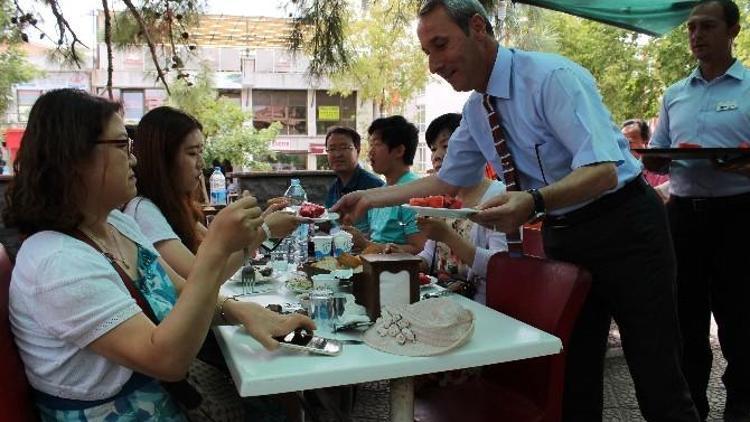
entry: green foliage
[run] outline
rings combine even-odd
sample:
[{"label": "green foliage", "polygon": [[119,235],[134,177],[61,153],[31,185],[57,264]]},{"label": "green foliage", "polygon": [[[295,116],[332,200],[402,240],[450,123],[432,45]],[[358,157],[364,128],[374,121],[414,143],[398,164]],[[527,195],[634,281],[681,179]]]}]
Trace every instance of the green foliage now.
[{"label": "green foliage", "polygon": [[554,12],[537,7],[507,2],[505,6],[505,19],[501,21],[496,19],[495,26],[495,34],[502,45],[533,51],[555,51],[560,34],[549,24]]},{"label": "green foliage", "polygon": [[595,22],[581,19],[559,13],[551,23],[559,35],[558,42],[558,52],[588,69],[597,80],[604,102],[611,112],[615,121],[619,122],[628,118],[649,116],[658,104],[660,93],[654,83],[649,61],[642,50],[643,37],[631,32]]},{"label": "green foliage", "polygon": [[741,17],[741,29],[740,33],[735,41],[735,52],[737,57],[744,62],[746,66],[750,66],[750,0],[735,0],[740,9]]},{"label": "green foliage", "polygon": [[257,130],[253,127],[250,114],[243,111],[240,106],[230,100],[219,97],[212,83],[210,70],[204,67],[196,76],[191,87],[183,80],[174,84],[168,103],[196,117],[203,124],[206,141],[204,152],[204,161],[208,167],[215,160],[228,160],[235,166],[240,165],[255,170],[269,170],[270,166],[265,158],[274,155],[269,147],[280,131],[281,125],[277,122],[265,129]]},{"label": "green foliage", "polygon": [[[372,4],[366,16],[349,24],[346,30],[347,49],[351,51],[349,67],[332,74],[333,92],[348,96],[352,89],[357,89],[359,98],[374,100],[381,115],[390,114],[397,110],[401,111],[403,104],[426,86],[428,74],[426,58],[420,47],[413,28],[408,20],[403,20],[399,17],[404,16],[404,11],[400,10],[400,0],[384,0]],[[411,10],[410,15],[414,16],[416,10]]]},{"label": "green foliage", "polygon": [[[197,24],[199,16],[205,9],[205,1],[177,1],[165,2],[161,0],[146,0],[139,6],[139,11],[150,37],[155,44],[169,44],[171,38],[180,43],[186,42],[181,36],[182,32],[188,31]],[[115,47],[141,46],[146,44],[144,33],[132,13],[126,11],[114,13],[112,21],[112,42]],[[103,41],[103,29],[98,35],[99,42]]]},{"label": "green foliage", "polygon": [[40,74],[34,67],[25,60],[23,51],[17,46],[21,42],[18,31],[14,31],[10,19],[12,13],[11,4],[4,1],[0,3],[0,42],[4,47],[0,53],[0,113],[4,113],[7,109],[12,99],[12,88],[14,84],[25,82],[29,81]]}]

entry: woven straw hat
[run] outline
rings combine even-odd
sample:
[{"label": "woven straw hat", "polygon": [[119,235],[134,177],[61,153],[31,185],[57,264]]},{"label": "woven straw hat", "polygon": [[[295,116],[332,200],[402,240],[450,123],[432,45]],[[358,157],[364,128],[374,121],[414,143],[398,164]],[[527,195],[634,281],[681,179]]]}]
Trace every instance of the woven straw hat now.
[{"label": "woven straw hat", "polygon": [[407,356],[429,356],[441,354],[463,345],[473,335],[474,321],[474,316],[472,312],[462,307],[453,300],[446,298],[433,298],[406,305],[387,306],[382,309],[381,316],[370,329],[366,331],[363,337],[365,342],[370,346],[381,351],[388,353]]}]

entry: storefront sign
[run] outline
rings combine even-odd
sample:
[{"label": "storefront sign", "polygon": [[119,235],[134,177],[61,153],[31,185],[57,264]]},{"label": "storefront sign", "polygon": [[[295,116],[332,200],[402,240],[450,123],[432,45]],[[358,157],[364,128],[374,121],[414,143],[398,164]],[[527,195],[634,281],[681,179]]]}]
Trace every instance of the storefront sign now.
[{"label": "storefront sign", "polygon": [[318,106],[318,121],[340,121],[340,106]]}]

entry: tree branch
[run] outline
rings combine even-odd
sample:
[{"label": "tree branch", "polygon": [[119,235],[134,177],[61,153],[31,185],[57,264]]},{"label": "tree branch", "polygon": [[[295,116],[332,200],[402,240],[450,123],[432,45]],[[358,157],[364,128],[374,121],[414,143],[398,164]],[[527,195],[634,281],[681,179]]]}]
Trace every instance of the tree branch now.
[{"label": "tree branch", "polygon": [[113,100],[112,86],[113,80],[113,60],[111,32],[111,17],[107,0],[102,0],[102,4],[104,13],[104,39],[107,51],[107,83],[106,87],[109,99]]},{"label": "tree branch", "polygon": [[81,66],[81,60],[76,50],[76,44],[78,44],[84,48],[88,48],[78,37],[75,31],[73,30],[68,22],[61,13],[57,0],[47,0],[45,1],[49,6],[51,11],[56,19],[59,33],[58,44],[58,50],[65,43],[66,33],[69,33],[72,38],[69,46],[70,50],[70,54],[64,56],[70,57],[75,64],[80,68]]},{"label": "tree branch", "polygon": [[133,4],[132,0],[122,0],[138,23],[149,48],[157,73],[157,76],[162,82],[168,95],[171,95],[168,83],[157,57],[155,46],[151,38],[146,25],[141,15]]}]

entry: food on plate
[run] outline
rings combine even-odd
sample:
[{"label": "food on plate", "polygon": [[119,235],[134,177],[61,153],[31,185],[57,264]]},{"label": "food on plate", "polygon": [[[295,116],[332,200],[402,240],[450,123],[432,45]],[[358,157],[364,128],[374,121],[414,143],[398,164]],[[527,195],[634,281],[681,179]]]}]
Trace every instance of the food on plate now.
[{"label": "food on plate", "polygon": [[347,253],[343,253],[343,254],[336,258],[339,268],[350,268],[354,269],[362,265],[361,259],[358,257]]},{"label": "food on plate", "polygon": [[383,253],[384,247],[384,246],[378,244],[372,243],[371,243],[363,250],[362,250],[361,254],[378,254]]},{"label": "food on plate", "polygon": [[679,147],[677,148],[690,149],[702,148],[702,145],[694,143],[688,142],[679,142],[677,146]]},{"label": "food on plate", "polygon": [[432,281],[430,277],[424,273],[422,272],[421,271],[418,275],[419,283],[421,285],[429,285],[431,282]]},{"label": "food on plate", "polygon": [[322,216],[325,212],[325,207],[317,204],[308,202],[304,202],[301,206],[299,210],[299,214],[301,217],[316,218]]},{"label": "food on plate", "polygon": [[447,195],[440,196],[431,196],[420,198],[413,198],[409,200],[409,205],[416,206],[436,208],[440,208],[459,209],[463,207],[463,203],[460,199]]},{"label": "food on plate", "polygon": [[303,292],[312,289],[313,285],[312,281],[308,279],[304,273],[295,273],[290,276],[286,283],[288,289],[294,292]]},{"label": "food on plate", "polygon": [[344,254],[350,256],[342,260],[344,261],[339,261],[338,258],[326,257],[311,264],[314,268],[331,272],[344,269],[352,269],[354,274],[362,271],[362,264],[360,258],[349,254]]},{"label": "food on plate", "polygon": [[334,258],[329,256],[319,260],[313,263],[312,266],[316,268],[328,271],[335,271],[338,267],[338,261]]}]

